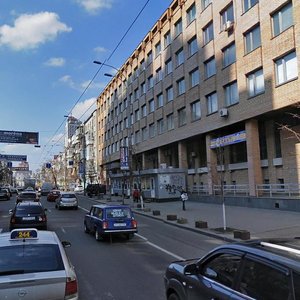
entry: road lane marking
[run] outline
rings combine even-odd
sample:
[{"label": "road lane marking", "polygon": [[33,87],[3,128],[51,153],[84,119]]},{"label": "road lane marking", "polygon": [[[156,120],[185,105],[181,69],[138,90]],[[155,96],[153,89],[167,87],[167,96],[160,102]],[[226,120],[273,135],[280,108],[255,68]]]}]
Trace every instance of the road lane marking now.
[{"label": "road lane marking", "polygon": [[[178,260],[184,260],[184,258],[173,253],[153,243],[149,241],[148,240],[147,238],[139,234],[135,233],[135,237],[136,236],[140,238],[145,241],[148,245],[161,251],[162,252],[171,256]],[[84,208],[79,206],[79,208],[87,212],[89,212],[90,211]]]},{"label": "road lane marking", "polygon": [[176,259],[180,260],[184,260],[184,258],[173,253],[153,243],[149,241],[148,240],[148,239],[143,236],[139,234],[134,234],[137,236],[142,239],[149,245],[169,255],[175,258]]}]

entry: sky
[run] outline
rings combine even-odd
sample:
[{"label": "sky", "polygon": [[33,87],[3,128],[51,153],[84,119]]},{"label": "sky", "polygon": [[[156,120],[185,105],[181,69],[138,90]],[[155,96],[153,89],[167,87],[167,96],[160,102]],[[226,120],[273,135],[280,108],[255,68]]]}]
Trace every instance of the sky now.
[{"label": "sky", "polygon": [[[26,155],[31,170],[35,171],[61,151],[63,150],[64,134],[66,115],[72,115],[84,122],[96,107],[96,99],[110,80],[103,73],[114,73],[113,69],[103,66],[99,72],[100,66],[93,63],[94,60],[101,61],[118,68],[125,62],[170,4],[172,0],[11,0],[0,0],[0,130],[38,132],[40,149],[32,145],[0,143],[0,154],[9,155]],[[14,167],[19,162],[13,162]]]}]

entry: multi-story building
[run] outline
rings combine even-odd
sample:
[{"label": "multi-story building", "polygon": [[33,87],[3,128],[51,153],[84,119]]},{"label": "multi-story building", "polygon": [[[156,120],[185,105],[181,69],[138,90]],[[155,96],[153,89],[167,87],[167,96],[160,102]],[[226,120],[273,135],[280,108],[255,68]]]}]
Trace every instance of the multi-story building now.
[{"label": "multi-story building", "polygon": [[282,130],[282,125],[287,125],[295,132],[300,131],[299,118],[293,118],[292,113],[300,114],[295,105],[299,102],[300,88],[299,79],[300,57],[300,2],[296,0],[278,0],[274,1],[260,0],[174,0],[99,96],[97,101],[98,119],[98,165],[108,175],[120,173],[120,146],[131,146],[133,156],[140,158],[132,161],[132,170],[158,169],[162,166],[184,169],[187,175],[188,187],[202,186],[212,195],[215,187],[221,185],[246,185],[250,195],[256,195],[257,187],[264,184],[300,184],[300,142],[287,130]]}]

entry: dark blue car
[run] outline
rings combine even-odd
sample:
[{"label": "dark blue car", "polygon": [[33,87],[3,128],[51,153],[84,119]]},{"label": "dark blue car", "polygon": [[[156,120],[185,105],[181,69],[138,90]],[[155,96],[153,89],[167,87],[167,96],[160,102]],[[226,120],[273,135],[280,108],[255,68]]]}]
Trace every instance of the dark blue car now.
[{"label": "dark blue car", "polygon": [[87,233],[94,233],[96,240],[100,240],[106,236],[111,236],[117,234],[125,234],[128,239],[134,236],[134,233],[137,233],[137,223],[134,217],[130,207],[125,205],[93,205],[90,210],[90,212],[86,214],[84,221],[84,231]]}]

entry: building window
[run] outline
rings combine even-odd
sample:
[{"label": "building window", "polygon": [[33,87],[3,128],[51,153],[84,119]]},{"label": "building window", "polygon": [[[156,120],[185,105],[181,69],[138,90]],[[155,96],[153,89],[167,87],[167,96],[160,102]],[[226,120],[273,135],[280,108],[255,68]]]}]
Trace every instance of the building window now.
[{"label": "building window", "polygon": [[173,86],[171,86],[166,89],[166,94],[167,102],[173,101],[174,97],[173,88]]},{"label": "building window", "polygon": [[182,28],[183,30],[182,25],[182,20],[181,18],[175,23],[174,27],[175,25],[175,36],[177,36],[182,33]]},{"label": "building window", "polygon": [[164,131],[164,122],[163,118],[157,121],[157,128],[158,134],[162,134]]},{"label": "building window", "polygon": [[261,39],[260,30],[260,26],[257,26],[251,30],[244,35],[245,47],[245,52],[246,54],[252,51],[261,46]]},{"label": "building window", "polygon": [[126,117],[124,118],[125,128],[128,128],[129,126],[129,122],[128,117]]},{"label": "building window", "polygon": [[139,96],[138,88],[137,87],[134,91],[134,99],[135,101],[138,100]]},{"label": "building window", "polygon": [[202,7],[203,11],[212,1],[213,0],[201,0]]},{"label": "building window", "polygon": [[154,123],[150,124],[149,125],[149,136],[150,138],[155,136],[155,127]]},{"label": "building window", "polygon": [[199,84],[200,80],[200,74],[198,68],[197,68],[193,70],[189,73],[190,81],[190,86],[191,88]]},{"label": "building window", "polygon": [[204,61],[205,73],[205,77],[206,79],[216,74],[216,65],[215,58],[213,57],[211,58],[205,62]]},{"label": "building window", "polygon": [[298,72],[296,52],[294,51],[285,56],[280,58],[275,61],[276,69],[276,82],[277,84],[281,84],[293,79],[297,78],[298,74]]},{"label": "building window", "polygon": [[133,125],[134,121],[133,113],[131,113],[130,116],[130,125]]},{"label": "building window", "polygon": [[135,143],[139,143],[140,141],[140,131],[139,130],[135,132],[135,138],[134,136]]},{"label": "building window", "polygon": [[225,93],[225,102],[226,106],[229,106],[235,104],[239,102],[239,96],[237,83],[236,81],[234,82],[229,84],[224,87]]},{"label": "building window", "polygon": [[152,100],[149,100],[149,110],[150,114],[152,111],[153,113],[155,109],[154,100],[155,99],[150,99]]},{"label": "building window", "polygon": [[222,50],[223,54],[223,67],[227,67],[228,66],[236,61],[236,54],[235,43],[232,44]]},{"label": "building window", "polygon": [[162,80],[163,74],[162,73],[162,69],[160,68],[159,67],[156,71],[156,83],[157,83]]},{"label": "building window", "polygon": [[197,38],[195,35],[193,38],[188,41],[188,46],[189,56],[191,56],[197,52],[198,50]]},{"label": "building window", "polygon": [[244,12],[248,10],[252,7],[257,3],[258,3],[258,0],[243,0],[243,4]]},{"label": "building window", "polygon": [[139,121],[140,119],[140,113],[138,108],[136,111],[135,109],[135,122]]},{"label": "building window", "polygon": [[177,81],[177,89],[178,95],[181,95],[185,93],[185,82],[184,78],[181,78],[181,79]]},{"label": "building window", "polygon": [[148,90],[152,88],[153,88],[154,84],[153,75],[152,75],[148,77]]},{"label": "building window", "polygon": [[186,109],[185,107],[179,110],[178,111],[178,126],[180,127],[186,124]]},{"label": "building window", "polygon": [[264,92],[265,90],[264,81],[263,70],[261,69],[247,75],[247,85],[248,93],[249,97],[253,97]]},{"label": "building window", "polygon": [[213,23],[211,21],[207,26],[203,28],[203,44],[205,45],[209,43],[210,41],[214,39]]},{"label": "building window", "polygon": [[171,44],[171,35],[169,30],[164,36],[164,46],[165,48]]},{"label": "building window", "polygon": [[214,112],[218,111],[218,104],[217,93],[215,92],[206,96],[207,108],[207,113],[210,114],[214,113]]},{"label": "building window", "polygon": [[274,36],[276,36],[288,28],[293,25],[293,13],[292,2],[289,2],[288,4],[283,7],[278,11],[272,15],[273,33]]},{"label": "building window", "polygon": [[194,121],[199,120],[201,117],[201,113],[200,100],[199,100],[195,101],[195,102],[191,104],[191,120]]},{"label": "building window", "polygon": [[153,58],[152,51],[149,51],[147,55],[147,65],[151,64],[153,60]]},{"label": "building window", "polygon": [[176,65],[177,67],[182,64],[183,64],[184,60],[184,52],[182,47],[180,50],[176,52]]},{"label": "building window", "polygon": [[157,57],[161,52],[161,44],[159,41],[155,46],[155,56]]},{"label": "building window", "polygon": [[144,81],[141,85],[141,93],[142,95],[146,93],[146,85]]},{"label": "building window", "polygon": [[172,59],[170,58],[171,59],[167,60],[165,64],[166,76],[171,73],[172,73],[173,68],[172,63]]},{"label": "building window", "polygon": [[172,112],[171,114],[167,115],[167,129],[168,131],[174,129],[174,116]]},{"label": "building window", "polygon": [[140,69],[141,71],[145,70],[145,60],[143,60],[145,59],[141,60],[140,65]]},{"label": "building window", "polygon": [[146,117],[147,115],[147,107],[145,103],[141,108],[142,110],[142,117]]},{"label": "building window", "polygon": [[187,11],[187,25],[189,25],[194,19],[195,21],[196,15],[196,7],[194,3]]},{"label": "building window", "polygon": [[145,141],[148,139],[148,134],[147,127],[143,127],[142,130],[142,140]]},{"label": "building window", "polygon": [[221,30],[223,30],[225,25],[226,25],[227,20],[228,21],[232,21],[233,23],[234,19],[233,6],[232,4],[228,6],[225,10],[221,12]]},{"label": "building window", "polygon": [[158,96],[157,94],[157,107],[162,107],[164,104],[163,98],[163,94],[161,92]]}]

